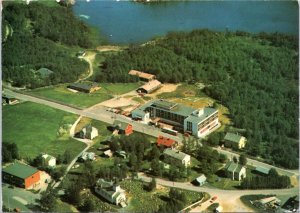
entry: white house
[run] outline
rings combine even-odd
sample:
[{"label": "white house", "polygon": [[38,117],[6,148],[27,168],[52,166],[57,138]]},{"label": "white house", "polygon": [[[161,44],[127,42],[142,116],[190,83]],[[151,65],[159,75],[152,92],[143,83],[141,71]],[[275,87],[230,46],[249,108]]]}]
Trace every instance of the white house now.
[{"label": "white house", "polygon": [[226,176],[232,179],[233,180],[237,180],[239,181],[245,178],[246,178],[246,168],[243,166],[239,164],[232,162],[234,161],[229,161],[225,166],[225,170]]},{"label": "white house", "polygon": [[85,126],[82,130],[75,134],[76,137],[85,139],[89,139],[91,140],[98,136],[98,130],[94,127],[90,126],[92,125],[90,124],[86,126]]},{"label": "white house", "polygon": [[125,190],[123,190],[120,186],[115,184],[112,182],[108,182],[103,179],[99,179],[96,184],[95,188],[95,192],[102,197],[112,203],[118,205],[122,205],[120,206],[125,207],[126,205],[126,199]]},{"label": "white house", "polygon": [[47,154],[42,154],[43,162],[44,160],[44,165],[50,167],[55,167],[56,165],[56,158]]},{"label": "white house", "polygon": [[196,177],[196,181],[199,185],[200,186],[204,185],[207,179],[205,175],[203,174],[201,174],[197,179]]},{"label": "white house", "polygon": [[191,158],[190,155],[186,154],[175,149],[174,149],[169,148],[165,149],[163,153],[165,162],[170,163],[174,163],[178,165],[182,164],[186,167],[190,165]]},{"label": "white house", "polygon": [[84,161],[88,160],[92,161],[95,160],[95,153],[93,152],[84,152],[84,154],[83,152],[80,158],[80,159]]}]

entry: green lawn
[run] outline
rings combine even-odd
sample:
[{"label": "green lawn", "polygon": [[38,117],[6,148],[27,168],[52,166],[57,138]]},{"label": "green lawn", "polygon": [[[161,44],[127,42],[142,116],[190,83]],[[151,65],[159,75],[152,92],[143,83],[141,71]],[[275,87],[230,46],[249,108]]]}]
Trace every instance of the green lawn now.
[{"label": "green lawn", "polygon": [[104,89],[110,94],[111,93],[116,95],[120,95],[134,90],[138,88],[141,84],[141,83],[137,82],[139,83],[100,83],[100,86]]},{"label": "green lawn", "polygon": [[[122,209],[126,212],[157,212],[157,211],[161,205],[165,204],[167,199],[168,199],[168,195],[169,189],[167,188],[162,189],[158,189],[152,192],[147,192],[149,191],[144,190],[144,185],[146,185],[146,183],[138,182],[140,181],[130,180],[126,180],[121,182],[121,187],[127,191],[130,194],[128,195],[129,199],[129,205],[124,209]],[[203,193],[195,192],[185,190],[177,189],[186,195],[187,201],[185,205],[186,206],[187,206],[201,199],[203,195]]]},{"label": "green lawn", "polygon": [[68,137],[68,130],[71,124],[76,120],[76,116],[65,112],[42,105],[26,102],[11,106],[4,106],[2,111],[3,115],[3,141],[17,144],[21,155],[23,158],[30,157],[32,158],[43,152],[56,156],[65,152],[65,150],[70,150],[72,155],[74,156],[80,152],[86,145]]},{"label": "green lawn", "polygon": [[52,87],[35,89],[27,92],[30,94],[36,95],[42,97],[75,106],[83,108],[89,107],[96,104],[112,98],[113,98],[113,95],[118,95],[123,94],[138,88],[139,83],[114,83],[116,84],[108,83],[99,84],[101,87],[101,89],[95,92],[90,94],[79,92],[75,93],[68,90],[67,88],[67,84],[64,84]]},{"label": "green lawn", "polygon": [[109,99],[112,98],[112,95],[101,89],[93,93],[89,94],[80,92],[74,93],[70,91],[67,89],[67,85],[60,85],[54,87],[44,88],[32,90],[28,93],[35,95],[36,95],[47,98],[48,99],[55,100],[64,103],[84,108],[91,106]]}]

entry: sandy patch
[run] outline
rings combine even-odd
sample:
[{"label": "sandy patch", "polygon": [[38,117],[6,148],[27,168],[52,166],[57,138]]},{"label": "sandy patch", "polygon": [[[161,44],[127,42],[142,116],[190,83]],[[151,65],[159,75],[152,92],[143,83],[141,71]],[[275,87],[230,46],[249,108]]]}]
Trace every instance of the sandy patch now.
[{"label": "sandy patch", "polygon": [[96,49],[101,52],[110,51],[120,51],[122,48],[119,46],[105,45],[107,46],[98,46]]},{"label": "sandy patch", "polygon": [[137,102],[130,99],[124,98],[120,97],[122,98],[116,98],[105,101],[100,104],[103,106],[104,106],[112,108],[125,107],[131,105],[136,105],[140,103],[137,103]]},{"label": "sandy patch", "polygon": [[298,187],[299,183],[297,177],[295,176],[293,176],[289,179],[291,179],[291,183],[294,187]]},{"label": "sandy patch", "polygon": [[67,88],[68,90],[74,93],[77,93],[78,91],[73,89]]},{"label": "sandy patch", "polygon": [[169,92],[174,92],[180,84],[174,84],[164,83],[166,84],[162,84],[162,87],[153,93],[151,94],[145,95],[151,97],[155,97],[160,94],[162,93]]}]

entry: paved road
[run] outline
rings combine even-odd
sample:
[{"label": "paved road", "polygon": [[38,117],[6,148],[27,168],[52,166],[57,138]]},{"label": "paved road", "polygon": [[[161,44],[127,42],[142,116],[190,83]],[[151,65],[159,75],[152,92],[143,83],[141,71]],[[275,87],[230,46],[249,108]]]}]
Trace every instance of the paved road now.
[{"label": "paved road", "polygon": [[[224,206],[229,204],[230,205],[238,205],[233,209],[236,210],[243,211],[243,212],[247,211],[246,207],[241,203],[240,198],[242,196],[246,195],[259,194],[263,194],[267,195],[274,194],[279,197],[290,197],[296,195],[298,195],[298,188],[294,187],[295,188],[283,189],[273,189],[251,190],[226,190],[214,188],[209,188],[204,186],[200,187],[199,186],[195,186],[188,182],[174,182],[158,178],[156,178],[156,183],[164,186],[177,188],[198,192],[204,192],[208,193],[212,196],[216,196],[218,197],[218,201],[216,202],[220,202],[220,204]],[[146,182],[150,182],[153,178],[148,177],[142,173],[138,173],[139,177],[142,181]]]},{"label": "paved road", "polygon": [[[46,105],[55,108],[75,114],[87,117],[105,122],[111,124],[116,120],[127,122],[132,124],[135,131],[150,135],[156,137],[160,135],[166,136],[171,138],[179,142],[183,141],[182,135],[178,136],[173,136],[169,134],[161,132],[160,130],[154,127],[134,121],[129,118],[125,116],[106,111],[106,108],[101,106],[97,105],[97,107],[91,107],[87,109],[83,110],[77,109],[72,107],[57,103],[27,95],[22,94],[11,91],[12,90],[5,89],[5,93],[9,95],[14,96],[19,99],[33,102]],[[276,168],[280,173],[285,174],[291,176],[296,175],[298,179],[299,174],[299,170],[288,170],[280,168],[270,165],[254,160],[248,158],[249,164],[255,166],[262,166],[268,168]],[[219,152],[225,154],[230,157],[231,156],[237,156],[239,155],[225,150],[219,149],[215,149]]]},{"label": "paved road", "polygon": [[21,211],[30,212],[29,206],[35,205],[40,198],[40,194],[36,194],[26,190],[17,187],[11,188],[7,187],[10,185],[6,184],[2,184],[2,201],[4,205],[8,208],[12,210],[15,208],[19,208]]},{"label": "paved road", "polygon": [[78,154],[71,162],[66,169],[64,176],[59,180],[61,181],[56,182],[53,187],[54,188],[60,187],[59,186],[62,182],[63,180],[67,175],[70,169],[71,169],[78,159],[82,154],[83,152],[87,151],[90,147],[90,145],[86,145],[88,146]]}]

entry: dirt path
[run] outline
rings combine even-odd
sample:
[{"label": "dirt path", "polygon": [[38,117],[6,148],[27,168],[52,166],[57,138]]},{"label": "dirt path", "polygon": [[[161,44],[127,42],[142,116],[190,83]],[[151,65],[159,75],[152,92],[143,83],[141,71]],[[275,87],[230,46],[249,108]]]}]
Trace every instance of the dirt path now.
[{"label": "dirt path", "polygon": [[162,87],[156,91],[150,94],[145,95],[151,97],[153,98],[156,98],[156,96],[162,93],[172,92],[176,91],[177,87],[181,84],[175,84],[165,83],[161,85],[163,86]]},{"label": "dirt path", "polygon": [[77,82],[80,81],[85,80],[92,76],[94,72],[93,67],[93,63],[95,59],[96,53],[96,52],[87,51],[85,55],[85,56],[79,58],[81,58],[88,62],[89,64],[89,71],[88,75],[82,78],[79,78]]},{"label": "dirt path", "polygon": [[105,45],[107,46],[98,46],[96,49],[101,52],[112,51],[119,51],[123,49],[123,47],[119,46]]}]

